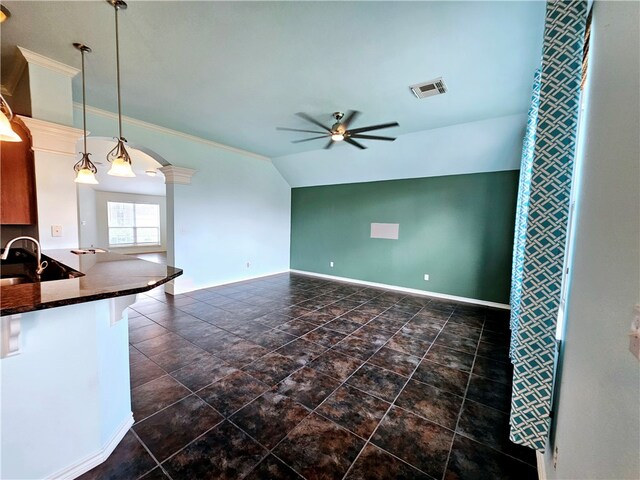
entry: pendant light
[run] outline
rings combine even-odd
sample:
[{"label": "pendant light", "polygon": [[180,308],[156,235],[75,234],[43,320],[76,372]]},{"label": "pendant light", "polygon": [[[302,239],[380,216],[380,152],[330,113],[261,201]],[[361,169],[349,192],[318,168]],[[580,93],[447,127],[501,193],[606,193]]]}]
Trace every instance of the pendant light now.
[{"label": "pendant light", "polygon": [[21,142],[22,140],[20,136],[14,132],[12,127],[10,123],[13,117],[13,113],[9,105],[0,93],[0,141],[11,142]]},{"label": "pendant light", "polygon": [[73,46],[81,52],[82,62],[82,91],[83,113],[83,132],[84,148],[82,154],[82,158],[73,166],[76,173],[75,183],[92,184],[99,184],[95,177],[97,170],[96,166],[91,161],[87,152],[86,110],[86,99],[85,76],[85,68],[84,55],[92,51],[90,47],[80,43],[74,43]]},{"label": "pendant light", "polygon": [[118,22],[118,10],[127,8],[127,4],[121,0],[107,0],[108,3],[114,7],[115,13],[115,29],[116,51],[117,98],[118,106],[118,118],[119,136],[116,145],[107,155],[107,159],[111,164],[111,168],[107,173],[112,176],[129,177],[134,177],[136,176],[132,169],[131,159],[125,147],[126,140],[122,134],[121,90],[120,85],[119,37]]},{"label": "pendant light", "polygon": [[[11,142],[20,142],[22,141],[21,137],[14,132],[10,122],[13,117],[13,113],[10,107],[2,95],[0,93],[0,141]],[[0,23],[2,23],[10,17],[11,15],[9,11],[4,5],[0,5]]]}]

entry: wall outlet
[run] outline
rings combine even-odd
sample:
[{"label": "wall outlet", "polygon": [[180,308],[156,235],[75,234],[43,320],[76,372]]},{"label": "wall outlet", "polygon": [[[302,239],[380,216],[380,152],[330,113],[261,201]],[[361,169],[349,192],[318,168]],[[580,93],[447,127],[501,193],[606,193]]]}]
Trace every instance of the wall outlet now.
[{"label": "wall outlet", "polygon": [[558,455],[558,447],[556,446],[554,450],[553,457],[553,467],[555,471],[557,469]]},{"label": "wall outlet", "polygon": [[249,268],[250,268],[250,264],[251,265],[249,261],[246,262],[246,267]]},{"label": "wall outlet", "polygon": [[429,281],[430,279],[430,275],[428,274],[424,274],[424,279],[425,281]]},{"label": "wall outlet", "polygon": [[62,225],[52,225],[51,228],[51,236],[54,237],[62,237]]},{"label": "wall outlet", "polygon": [[330,267],[333,268],[334,267],[334,263],[332,260],[330,263]]}]

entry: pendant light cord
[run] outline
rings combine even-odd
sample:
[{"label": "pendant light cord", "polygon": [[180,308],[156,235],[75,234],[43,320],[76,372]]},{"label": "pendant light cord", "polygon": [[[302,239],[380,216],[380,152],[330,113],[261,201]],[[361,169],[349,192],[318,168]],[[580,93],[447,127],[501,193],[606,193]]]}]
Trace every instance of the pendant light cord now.
[{"label": "pendant light cord", "polygon": [[115,26],[116,48],[116,62],[117,84],[117,91],[118,113],[119,137],[122,140],[122,123],[121,100],[120,77],[119,45],[119,39],[118,16],[118,11],[119,9],[117,5],[114,6],[115,12]]},{"label": "pendant light cord", "polygon": [[83,128],[84,136],[83,134],[84,144],[84,149],[83,153],[86,154],[87,152],[87,142],[86,119],[86,98],[85,75],[85,53],[84,49],[81,49],[82,69],[82,90],[83,112]]}]

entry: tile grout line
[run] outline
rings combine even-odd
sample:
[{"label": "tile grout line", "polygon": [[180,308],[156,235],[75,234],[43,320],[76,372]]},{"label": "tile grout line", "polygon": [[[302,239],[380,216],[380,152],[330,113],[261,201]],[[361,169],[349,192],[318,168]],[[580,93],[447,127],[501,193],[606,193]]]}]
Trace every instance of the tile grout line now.
[{"label": "tile grout line", "polygon": [[[295,472],[303,478],[306,478],[291,465],[278,456],[274,451],[281,443],[285,441],[291,431],[292,431],[300,424],[312,415],[315,414],[322,417],[333,424],[337,427],[350,433],[354,433],[332,420],[317,412],[318,408],[324,404],[324,402],[340,388],[345,385],[346,385],[348,380],[357,372],[358,372],[363,365],[388,342],[388,340],[377,349],[365,360],[359,359],[355,357],[350,356],[346,354],[345,355],[358,360],[362,362],[360,366],[355,370],[340,384],[332,391],[327,395],[323,401],[318,404],[314,409],[310,409],[305,405],[296,402],[293,398],[286,396],[296,403],[300,404],[310,412],[299,422],[270,449],[269,448],[269,453]],[[231,423],[254,440],[259,444],[264,447],[263,445],[246,432],[240,427],[231,421],[230,418],[238,412],[257,400],[259,398],[266,392],[263,393],[242,407],[233,412],[227,419]],[[362,325],[352,333],[354,333],[365,326],[371,321],[376,318],[383,313],[390,309],[392,307],[388,307],[384,311],[372,318],[366,323]],[[301,367],[293,372],[285,378],[295,373],[303,368],[304,368],[308,365],[306,364]],[[311,367],[309,367],[318,373],[335,379],[335,377],[332,377],[316,370]],[[418,312],[422,310],[421,309],[409,319],[403,326],[416,316]],[[329,348],[322,353],[324,354],[333,348]],[[255,469],[260,462],[254,466],[254,470]],[[357,435],[355,435],[359,438],[363,438]],[[357,390],[367,393],[359,389]],[[402,327],[397,330],[400,331]],[[273,391],[271,389],[267,391]],[[365,447],[366,445],[366,439],[365,441]],[[346,335],[350,336],[351,334]]]},{"label": "tile grout line", "polygon": [[[334,351],[338,353],[357,360],[358,362],[362,362],[358,368],[347,377],[330,393],[326,396],[324,400],[313,409],[306,409],[310,410],[305,419],[314,413],[319,416],[334,424],[339,428],[354,434],[357,438],[364,439],[350,430],[343,427],[332,420],[326,417],[317,411],[326,401],[333,394],[340,388],[346,385],[348,381],[354,374],[360,370],[362,366],[370,360],[377,352],[386,347],[392,338],[406,326],[409,322],[415,318],[417,314],[424,310],[425,304],[409,318],[399,327],[376,349],[365,359],[355,357],[352,355],[343,352],[334,348],[340,342],[349,337],[354,336],[359,339],[355,334],[376,319],[391,309],[405,298],[407,298],[406,295],[402,297],[371,318],[365,323],[361,325],[350,333],[341,332],[332,329],[326,326],[327,324],[340,318],[381,296],[388,292],[383,290],[380,294],[368,298],[366,301],[362,302],[362,296],[357,301],[358,305],[344,312],[330,320],[319,325],[312,323],[316,327],[301,335],[292,335],[294,338],[290,341],[271,350],[269,350],[259,358],[239,367],[235,367],[222,358],[216,356],[216,354],[206,350],[184,337],[178,332],[168,329],[167,330],[175,334],[190,344],[210,354],[232,368],[236,368],[246,374],[251,375],[250,373],[243,370],[242,369],[255,362],[266,355],[272,353],[289,344],[301,339],[308,341],[325,349],[322,354],[325,354],[329,351]],[[318,328],[322,328],[342,334],[344,336],[340,341],[330,345],[330,346],[319,344],[303,338],[307,334],[318,329]],[[455,307],[449,314],[449,316],[440,329],[433,341],[431,341],[429,347],[420,359],[420,361],[412,371],[406,378],[407,378],[399,392],[389,405],[389,407],[379,422],[378,425],[382,422],[392,407],[394,406],[397,399],[413,376],[418,367],[424,359],[435,343],[438,337],[447,323],[452,314],[455,310]],[[330,303],[314,309],[302,315],[296,317],[292,317],[289,321],[298,320],[305,320],[302,318],[310,313],[316,312],[331,305],[339,302],[342,300],[349,300],[349,297],[353,296],[368,289],[361,289]],[[181,310],[179,307],[174,307],[166,302],[165,306],[175,308],[186,315],[200,321],[204,322],[221,330],[248,341],[250,340],[226,329],[194,315],[186,311]],[[232,413],[227,417],[223,415],[224,420],[226,420],[246,434],[255,441],[262,446],[262,444],[253,438],[253,437],[243,430],[230,420],[230,417],[262,396],[265,392],[263,394],[259,395],[248,403]],[[197,392],[225,378],[226,376],[196,391],[192,390],[181,383],[174,378],[179,384],[184,386],[191,393],[186,396],[194,395],[199,399],[204,401],[198,394]],[[256,320],[256,319],[270,314],[277,313],[285,308],[279,308],[253,318],[242,319],[248,323]],[[360,452],[356,457],[352,463],[351,466],[353,465],[364,449],[369,443],[370,438],[374,435],[378,427],[376,428],[368,440],[365,440],[365,444]],[[291,333],[277,328],[270,325],[265,325],[270,327],[266,332],[276,330],[291,335]],[[144,420],[167,408],[172,405],[174,405],[185,398],[185,397],[181,399],[145,418]],[[167,328],[147,316],[139,311],[140,315],[159,325],[163,328]],[[220,422],[192,441],[187,446],[195,441],[220,424]],[[288,435],[286,435],[271,449],[266,449],[272,454],[273,454],[272,450],[276,448]],[[304,368],[311,362],[308,362],[292,372],[287,376],[291,375]],[[380,398],[362,390],[357,387],[348,386],[362,392],[375,398]],[[204,301],[194,298],[195,301],[217,308],[224,310],[223,308],[208,304]],[[318,294],[310,299],[304,300],[293,305],[300,304],[326,294]],[[410,353],[392,349],[394,351],[405,355],[416,356]],[[398,373],[383,367],[373,364],[376,367],[396,374]],[[404,463],[410,464],[381,448],[382,450],[403,462]],[[197,362],[195,361],[171,371],[173,372]],[[162,371],[171,376],[171,372],[169,372],[164,368],[159,365],[157,366],[162,369]],[[254,376],[251,377],[262,383],[267,387],[270,386]],[[165,461],[172,457],[177,453],[187,447],[186,446],[165,459]],[[148,449],[142,440],[136,435],[136,436],[141,443]],[[240,299],[233,299],[230,297],[226,297],[235,301],[242,302]],[[390,331],[381,330],[386,336]],[[244,302],[248,305],[257,306],[261,305],[257,305]],[[411,313],[401,309],[397,309],[402,312]],[[146,358],[150,359],[147,355],[141,352]],[[374,325],[369,327],[378,330]],[[270,388],[266,391],[271,391],[275,386]],[[325,373],[315,370],[321,374],[326,375]],[[153,457],[157,464],[161,464]],[[313,290],[311,288],[304,290],[307,291]],[[282,460],[274,454],[275,457],[282,461]],[[287,463],[283,461],[284,465],[288,465]],[[406,410],[401,407],[397,407],[403,410]],[[258,344],[260,347],[264,348],[263,346]],[[165,353],[163,352],[159,352],[158,354]],[[151,312],[155,314],[159,312]],[[136,349],[135,345],[131,345]],[[381,399],[382,400],[386,402],[387,400]],[[478,347],[477,345],[476,350],[477,352]],[[469,381],[466,386],[468,387]],[[347,472],[352,468],[350,467]],[[268,298],[267,296],[262,298]],[[235,312],[229,312],[233,314]],[[170,349],[164,351],[170,351]],[[335,378],[330,376],[329,376],[331,378]],[[282,381],[281,379],[278,383]],[[262,461],[264,458],[259,461]],[[145,385],[143,384],[139,386]]]},{"label": "tile grout line", "polygon": [[[267,455],[260,460],[247,474],[247,475],[254,469],[270,454],[275,455],[273,456],[290,468],[295,471],[289,464],[285,462],[271,451],[276,448],[287,436],[286,434],[271,450],[267,448],[237,425],[229,419],[238,412],[262,396],[265,392],[259,395],[248,403],[231,413],[228,417],[223,414],[214,408],[210,405],[196,393],[200,391],[206,387],[218,382],[212,382],[212,383],[194,392],[192,390],[185,386],[189,391],[215,411],[219,413],[222,416],[223,420],[222,420],[203,433],[175,452],[164,460],[163,463],[173,457],[193,443],[225,421],[227,421],[233,425],[244,433],[257,443],[268,451]],[[159,467],[160,466],[164,473],[167,473],[160,463],[159,464],[157,460],[152,454],[152,458],[157,462]],[[133,432],[150,454],[151,453],[146,446],[138,436],[135,432]],[[308,414],[300,423],[314,412],[314,411],[303,405],[307,409],[311,411]],[[170,406],[164,408],[142,420],[145,420],[165,409]],[[182,401],[185,397],[172,404],[173,405]],[[258,379],[255,380],[259,381],[268,387],[268,385]],[[296,372],[301,369],[307,365],[303,365],[303,366],[296,370]],[[345,428],[340,426],[336,424],[339,428]],[[271,391],[271,386],[270,389],[266,391]],[[170,478],[172,477],[167,474]],[[304,478],[306,477],[300,475]],[[217,380],[219,381],[223,379]],[[296,401],[292,399],[292,401]],[[225,360],[220,359],[223,361]],[[222,377],[225,378],[227,377]],[[254,378],[256,377],[251,377]],[[336,422],[331,422],[334,423]]]},{"label": "tile grout line", "polygon": [[[396,401],[402,393],[420,365],[430,351],[438,337],[448,322],[455,309],[454,308],[427,350],[422,356],[419,362],[408,377],[406,381],[393,400],[373,431],[369,436],[364,445],[347,470],[342,478],[345,480],[362,453],[371,442],[371,440],[388,414],[394,406]],[[408,464],[420,471],[422,471],[414,466],[406,462]],[[420,311],[421,311],[425,308],[423,307]],[[376,448],[377,445],[373,444]],[[446,463],[445,465],[445,471],[446,469]]]},{"label": "tile grout line", "polygon": [[454,429],[454,434],[451,440],[451,443],[445,464],[443,473],[442,478],[444,480],[450,460],[454,442],[458,427],[463,411],[467,397],[468,392],[472,377],[475,364],[477,358],[477,354],[484,329],[484,323],[486,320],[486,313],[485,315],[485,320],[483,321],[483,325],[480,331],[480,336],[476,347],[476,351],[473,359],[463,397],[463,401],[461,405],[460,411],[458,415]]},{"label": "tile grout line", "polygon": [[[207,387],[222,380],[232,374],[227,375],[195,391],[188,387],[171,375],[172,372],[179,370],[184,367],[168,372],[162,367],[152,360],[144,353],[140,352],[144,356],[155,364],[166,373],[164,374],[167,375],[177,382],[182,386],[191,392],[191,393],[168,405],[147,416],[136,422],[136,424],[141,422],[170,407],[178,403],[186,398],[192,394],[197,396],[208,405],[209,404],[196,393]],[[205,351],[209,354],[213,356],[231,367],[246,374],[251,376],[251,374],[242,370],[242,369],[258,360],[266,355],[271,354],[269,353],[274,353],[281,348],[303,338],[299,336],[281,346],[269,351],[264,355],[259,358],[240,367],[235,367],[229,363],[225,360],[217,356],[216,354],[203,349],[197,345],[192,343],[187,339],[181,336],[186,341],[199,348]],[[287,375],[285,378],[295,373],[308,365],[304,364]],[[157,379],[151,380],[135,387],[136,388],[140,387],[149,383]],[[251,377],[264,384],[264,382],[257,378],[252,376]],[[322,354],[326,353],[328,350],[332,349],[322,346],[324,348],[328,348]],[[185,366],[185,367],[191,365],[196,362],[195,361]],[[165,375],[163,375],[157,378],[160,378]],[[248,403],[252,403],[255,399],[254,400]],[[175,334],[180,336],[178,333]],[[134,345],[130,345],[133,346],[137,349]],[[280,383],[281,379],[278,383]],[[316,345],[318,344],[313,343]],[[165,353],[166,352],[160,352]],[[338,318],[340,317],[335,317]],[[174,333],[176,332],[171,332]],[[230,333],[232,332],[227,332]],[[348,336],[351,334],[347,335]],[[354,358],[356,357],[351,357]],[[321,373],[323,372],[318,372]],[[245,407],[240,407],[243,408]]]},{"label": "tile grout line", "polygon": [[160,463],[155,456],[148,447],[142,440],[136,432],[135,432],[131,426],[130,430],[143,447],[147,452],[156,464],[156,467],[154,467],[148,471],[139,476],[138,480],[152,471],[156,468],[160,468],[162,472],[168,476],[170,480],[174,480],[172,478],[162,467]]}]

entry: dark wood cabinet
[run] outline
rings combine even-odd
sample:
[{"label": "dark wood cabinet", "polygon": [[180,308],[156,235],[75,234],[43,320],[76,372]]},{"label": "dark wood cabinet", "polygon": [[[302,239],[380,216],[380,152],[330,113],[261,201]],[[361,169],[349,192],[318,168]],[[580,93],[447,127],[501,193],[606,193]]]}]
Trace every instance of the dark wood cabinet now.
[{"label": "dark wood cabinet", "polygon": [[37,223],[36,187],[34,158],[31,148],[31,139],[29,133],[22,125],[12,122],[13,130],[24,140],[20,142],[0,142],[0,225],[29,225]]}]

